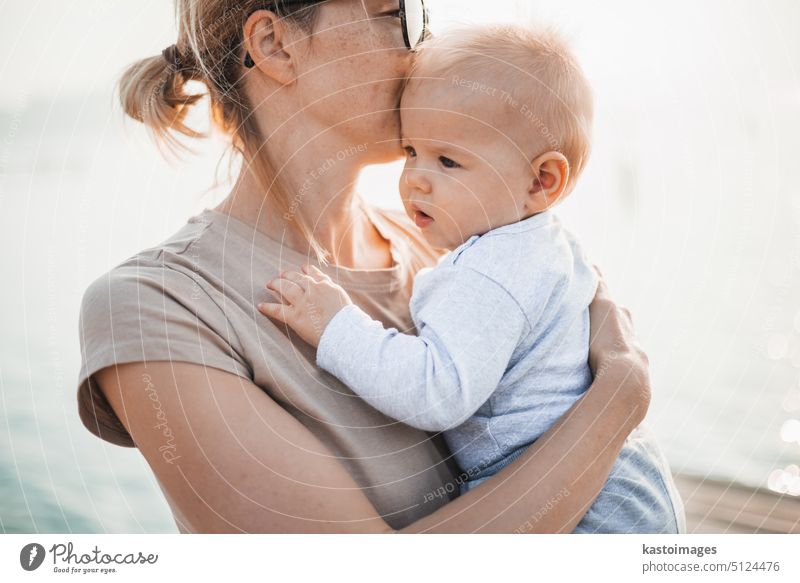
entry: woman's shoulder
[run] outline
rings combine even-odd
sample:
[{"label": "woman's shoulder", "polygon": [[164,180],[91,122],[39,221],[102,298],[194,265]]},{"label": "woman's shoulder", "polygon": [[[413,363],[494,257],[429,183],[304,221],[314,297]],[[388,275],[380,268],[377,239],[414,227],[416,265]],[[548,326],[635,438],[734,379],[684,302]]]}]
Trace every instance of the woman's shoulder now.
[{"label": "woman's shoulder", "polygon": [[128,258],[94,280],[85,291],[81,303],[79,320],[84,368],[90,368],[92,358],[107,360],[113,347],[114,357],[137,361],[172,355],[184,356],[186,360],[203,362],[204,355],[197,352],[214,343],[227,351],[238,346],[235,336],[227,335],[219,342],[220,334],[228,328],[219,281],[223,267],[216,254],[220,252],[207,223],[195,217],[171,237]]},{"label": "woman's shoulder", "polygon": [[214,238],[210,220],[206,219],[204,214],[193,217],[173,234],[157,244],[142,250],[127,258],[94,280],[84,294],[82,308],[91,311],[108,300],[121,304],[131,299],[139,304],[142,297],[154,292],[168,293],[177,299],[181,294],[181,290],[196,287],[197,281],[202,275],[199,262],[206,257],[205,250],[216,248],[216,242],[208,240]]},{"label": "woman's shoulder", "polygon": [[241,345],[235,334],[229,332],[223,308],[214,293],[213,275],[204,271],[202,264],[209,260],[203,250],[214,247],[214,242],[205,240],[211,235],[203,221],[190,220],[183,228],[159,244],[135,254],[95,279],[84,292],[79,312],[79,336],[82,362],[78,382],[79,411],[85,426],[94,434],[119,445],[133,445],[106,402],[93,379],[97,372],[110,366],[135,362],[164,361],[197,363],[248,378],[253,374],[241,355]]}]

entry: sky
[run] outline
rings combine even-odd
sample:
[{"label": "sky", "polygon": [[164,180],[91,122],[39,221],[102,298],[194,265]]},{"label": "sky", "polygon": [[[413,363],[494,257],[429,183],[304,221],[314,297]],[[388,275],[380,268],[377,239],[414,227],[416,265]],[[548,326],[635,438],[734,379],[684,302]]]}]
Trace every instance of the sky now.
[{"label": "sky", "polygon": [[[759,73],[748,78],[748,84],[782,84],[786,92],[797,85],[800,60],[800,39],[793,28],[800,19],[800,4],[794,0],[676,0],[665,2],[570,0],[495,0],[487,12],[485,2],[474,0],[429,0],[434,29],[444,30],[452,25],[493,21],[523,21],[531,19],[556,26],[572,38],[586,70],[601,87],[617,87],[620,98],[635,85],[659,90],[666,79],[672,84],[695,83],[702,79],[723,83],[725,76],[736,76],[737,64],[757,65]],[[33,96],[100,91],[114,81],[126,64],[145,55],[157,54],[176,39],[171,0],[69,0],[0,0],[0,107]]]}]

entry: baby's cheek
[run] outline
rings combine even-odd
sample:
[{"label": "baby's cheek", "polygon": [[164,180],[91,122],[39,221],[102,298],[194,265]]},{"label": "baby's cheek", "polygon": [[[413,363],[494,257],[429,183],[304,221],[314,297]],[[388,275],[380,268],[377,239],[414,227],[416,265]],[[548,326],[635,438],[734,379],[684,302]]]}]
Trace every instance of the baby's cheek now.
[{"label": "baby's cheek", "polygon": [[405,167],[400,177],[399,186],[399,190],[402,202],[406,202],[408,200],[409,188],[407,178],[408,178],[406,169]]}]

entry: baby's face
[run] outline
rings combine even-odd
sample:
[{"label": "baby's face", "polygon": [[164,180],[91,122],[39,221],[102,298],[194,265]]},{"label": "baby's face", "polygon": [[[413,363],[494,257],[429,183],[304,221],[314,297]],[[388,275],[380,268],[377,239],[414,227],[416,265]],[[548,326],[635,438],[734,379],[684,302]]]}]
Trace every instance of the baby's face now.
[{"label": "baby's face", "polygon": [[406,163],[400,182],[400,192],[406,211],[433,247],[453,249],[474,235],[521,220],[532,214],[525,206],[533,179],[530,162],[508,134],[514,123],[523,123],[498,97],[469,93],[462,87],[453,87],[445,80],[423,80],[411,79],[401,100],[402,144],[406,152]]}]

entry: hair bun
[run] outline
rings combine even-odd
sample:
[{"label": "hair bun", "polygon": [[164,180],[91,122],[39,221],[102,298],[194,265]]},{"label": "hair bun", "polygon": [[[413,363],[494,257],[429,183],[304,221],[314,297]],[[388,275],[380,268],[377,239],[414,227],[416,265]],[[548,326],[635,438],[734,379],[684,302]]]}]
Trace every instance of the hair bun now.
[{"label": "hair bun", "polygon": [[181,72],[184,68],[184,64],[179,51],[176,44],[172,44],[161,52],[166,62],[177,72]]}]

